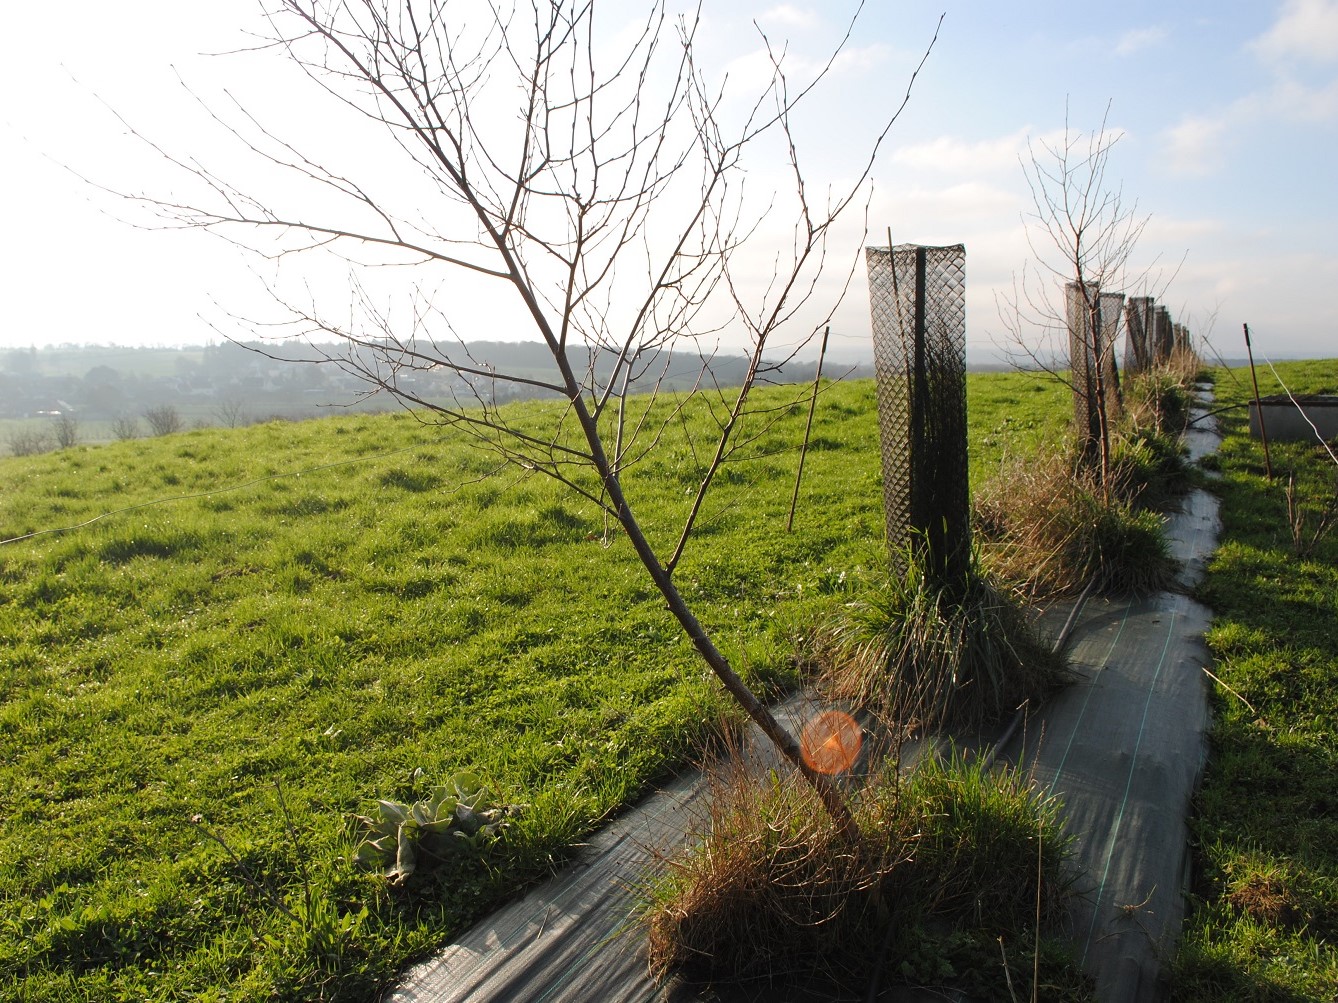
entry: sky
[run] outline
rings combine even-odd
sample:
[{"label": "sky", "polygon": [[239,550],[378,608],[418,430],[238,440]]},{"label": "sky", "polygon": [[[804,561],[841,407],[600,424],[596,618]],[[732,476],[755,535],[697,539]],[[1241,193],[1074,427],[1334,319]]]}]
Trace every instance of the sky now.
[{"label": "sky", "polygon": [[[1078,139],[1103,127],[1112,139],[1105,184],[1144,226],[1121,281],[1131,294],[1153,294],[1215,354],[1239,358],[1248,322],[1256,351],[1270,358],[1338,358],[1332,290],[1338,289],[1338,203],[1333,182],[1338,156],[1338,0],[1184,0],[1100,5],[943,0],[941,5],[878,0],[865,8],[829,78],[806,99],[795,130],[812,192],[840,185],[863,161],[881,122],[895,109],[937,29],[938,36],[873,167],[871,193],[832,235],[830,277],[818,286],[819,300],[835,301],[852,264],[855,276],[834,314],[832,356],[857,359],[868,352],[870,322],[859,249],[865,244],[966,245],[968,352],[977,360],[1046,337],[1025,308],[1028,293],[1049,296],[1054,252],[1027,219],[1034,208],[1023,165],[1068,133]],[[0,205],[0,349],[59,344],[177,345],[246,335],[274,317],[275,267],[205,233],[163,229],[154,215],[106,190],[190,200],[194,190],[142,138],[280,200],[292,197],[313,210],[330,208],[253,165],[210,111],[238,120],[234,100],[280,136],[366,184],[396,179],[400,154],[301,75],[280,51],[255,45],[268,26],[255,0],[136,0],[131,4],[71,0],[62,4],[20,4],[7,13],[9,52],[0,65],[0,180],[7,195]],[[704,0],[698,50],[704,68],[744,90],[759,68],[761,31],[776,44],[788,40],[786,68],[799,81],[840,38],[854,5]],[[474,281],[444,280],[423,279],[463,337],[529,340],[524,320]],[[282,277],[334,310],[350,298],[346,271],[285,261]],[[367,292],[390,303],[416,281],[405,269],[382,269]],[[761,283],[771,261],[765,239],[738,267]],[[752,166],[753,191],[784,180],[765,162]],[[741,343],[728,329],[717,336],[726,350]],[[429,198],[412,211],[436,213]],[[613,30],[601,50],[618,50]]]}]

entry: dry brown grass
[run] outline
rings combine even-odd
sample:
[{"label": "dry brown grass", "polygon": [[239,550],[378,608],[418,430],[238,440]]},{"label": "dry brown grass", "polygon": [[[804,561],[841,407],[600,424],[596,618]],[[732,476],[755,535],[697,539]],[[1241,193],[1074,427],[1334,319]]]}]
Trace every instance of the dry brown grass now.
[{"label": "dry brown grass", "polygon": [[861,596],[841,609],[817,641],[818,687],[826,697],[868,709],[900,730],[936,730],[947,727],[975,729],[1004,717],[1026,702],[1037,703],[1066,682],[1065,662],[1029,620],[1015,598],[975,570],[958,589],[936,584],[913,557],[907,557],[905,573],[894,573],[867,585]]},{"label": "dry brown grass", "polygon": [[997,959],[997,937],[1006,932],[1011,939],[1034,927],[1036,914],[1054,916],[1067,895],[1066,842],[1060,831],[1055,801],[1037,795],[1028,776],[955,759],[926,761],[905,779],[890,766],[853,800],[861,837],[853,843],[831,822],[806,784],[772,773],[760,777],[734,765],[716,774],[700,845],[670,865],[665,877],[653,888],[645,914],[650,972],[658,980],[675,971],[699,981],[827,984],[861,990],[875,972],[887,967],[890,982],[912,957],[934,969],[937,930],[959,949],[968,941]]},{"label": "dry brown grass", "polygon": [[998,473],[976,493],[975,520],[985,565],[1003,580],[1032,596],[1073,595],[1093,582],[1099,591],[1116,594],[1143,594],[1173,587],[1176,568],[1165,543],[1160,520],[1153,511],[1172,503],[1190,483],[1178,439],[1189,422],[1193,382],[1203,368],[1194,352],[1180,349],[1167,363],[1128,379],[1124,386],[1124,408],[1113,438],[1110,477],[1103,483],[1097,473],[1074,459],[1072,444],[1041,454],[1006,459]]},{"label": "dry brown grass", "polygon": [[1102,486],[1096,474],[1074,464],[1062,450],[1044,455],[1010,460],[977,495],[974,509],[983,562],[999,578],[1034,598],[1076,594],[1094,580],[1097,590],[1111,594],[1147,594],[1173,585],[1176,566],[1169,552],[1159,516],[1129,500],[1142,490],[1140,483],[1129,483],[1130,471],[1142,471],[1144,464],[1116,460],[1114,484]]},{"label": "dry brown grass", "polygon": [[675,969],[700,979],[773,980],[795,972],[842,979],[853,933],[862,944],[877,925],[877,892],[905,859],[915,833],[903,824],[880,840],[863,839],[851,845],[806,784],[773,775],[757,779],[738,766],[714,774],[705,837],[695,853],[670,863],[671,875],[648,915],[648,953],[651,975],[659,980]]},{"label": "dry brown grass", "polygon": [[1124,406],[1119,431],[1125,436],[1149,433],[1166,436],[1176,436],[1185,429],[1193,396],[1193,385],[1202,370],[1201,362],[1196,355],[1182,351],[1173,355],[1167,363],[1128,378],[1123,385]]},{"label": "dry brown grass", "polygon": [[1295,927],[1304,925],[1300,899],[1288,884],[1283,875],[1276,873],[1253,872],[1229,892],[1226,898],[1231,905],[1258,922],[1275,927]]},{"label": "dry brown grass", "polygon": [[1177,380],[1181,386],[1189,387],[1203,378],[1207,367],[1202,358],[1193,348],[1185,346],[1176,346],[1165,361],[1156,368],[1167,373]]}]

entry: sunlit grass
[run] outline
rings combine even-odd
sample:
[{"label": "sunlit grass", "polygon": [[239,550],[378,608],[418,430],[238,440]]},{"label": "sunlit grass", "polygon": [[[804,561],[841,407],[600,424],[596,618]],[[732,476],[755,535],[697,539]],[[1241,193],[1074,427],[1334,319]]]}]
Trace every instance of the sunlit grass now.
[{"label": "sunlit grass", "polygon": [[[666,612],[626,542],[590,503],[478,451],[458,433],[424,426],[405,416],[353,417],[208,431],[3,460],[0,538],[38,534],[0,548],[0,725],[9,751],[0,764],[0,912],[0,980],[30,999],[176,999],[210,986],[235,998],[363,998],[399,966],[552,865],[592,825],[689,757],[731,711]],[[767,686],[794,684],[794,640],[831,600],[830,581],[855,563],[883,524],[869,445],[872,387],[856,384],[825,393],[793,535],[783,532],[804,411],[764,430],[722,480],[677,574],[679,585],[747,677]],[[507,802],[528,805],[504,839],[482,856],[452,861],[396,896],[349,864],[349,818],[379,796],[411,801],[415,787],[469,767],[483,774]],[[666,433],[666,455],[628,473],[628,489],[658,547],[671,547],[689,499],[691,442]],[[312,882],[335,912],[297,922],[272,901],[305,901]],[[303,926],[344,923],[336,958]],[[525,405],[514,420],[539,421],[543,405]],[[686,427],[694,437],[710,432],[699,413]]]},{"label": "sunlit grass", "polygon": [[[1215,614],[1208,642],[1214,657],[1214,724],[1206,776],[1196,804],[1197,873],[1191,912],[1176,966],[1175,998],[1196,1001],[1329,999],[1338,983],[1338,806],[1333,783],[1338,771],[1338,696],[1338,537],[1329,535],[1304,559],[1294,551],[1284,489],[1287,473],[1294,473],[1305,506],[1321,506],[1336,482],[1333,462],[1318,444],[1272,444],[1272,460],[1279,479],[1267,482],[1261,443],[1249,437],[1243,407],[1220,415],[1226,438],[1218,456],[1223,540],[1199,593]],[[1338,390],[1338,361],[1281,364],[1277,371],[1296,394]],[[1220,406],[1241,405],[1251,394],[1248,371],[1218,372],[1215,386]],[[1280,390],[1271,371],[1260,370],[1262,394]]]}]

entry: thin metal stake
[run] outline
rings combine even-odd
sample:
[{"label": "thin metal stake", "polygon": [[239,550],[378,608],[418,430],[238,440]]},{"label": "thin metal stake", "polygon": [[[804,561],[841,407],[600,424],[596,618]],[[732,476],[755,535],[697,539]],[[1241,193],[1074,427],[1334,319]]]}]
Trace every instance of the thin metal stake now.
[{"label": "thin metal stake", "polygon": [[786,533],[791,532],[803,473],[804,466],[816,405],[824,358],[830,332],[830,325],[826,325],[822,339],[804,437],[802,444],[791,503],[786,526]]},{"label": "thin metal stake", "polygon": [[1273,474],[1263,411],[1260,398],[1248,324],[1243,324],[1244,334],[1253,385],[1255,402],[1255,408],[1259,423],[1260,435],[1264,453],[1267,478],[1271,481],[1273,478]]}]

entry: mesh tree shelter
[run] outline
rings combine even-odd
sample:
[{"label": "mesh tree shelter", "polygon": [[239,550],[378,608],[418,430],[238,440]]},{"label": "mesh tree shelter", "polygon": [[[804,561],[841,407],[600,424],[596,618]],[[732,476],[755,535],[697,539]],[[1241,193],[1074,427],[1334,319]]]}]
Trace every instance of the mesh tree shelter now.
[{"label": "mesh tree shelter", "polygon": [[1151,297],[1132,297],[1127,301],[1126,312],[1125,370],[1127,374],[1133,374],[1149,369],[1154,360],[1155,300]]},{"label": "mesh tree shelter", "polygon": [[895,562],[910,549],[923,548],[926,567],[946,585],[965,583],[970,565],[969,485],[967,464],[964,245],[866,247],[879,417],[887,540]]},{"label": "mesh tree shelter", "polygon": [[1159,364],[1167,361],[1171,354],[1174,341],[1173,323],[1167,307],[1158,305],[1155,309],[1154,318],[1154,361]]},{"label": "mesh tree shelter", "polygon": [[1120,332],[1122,316],[1124,312],[1125,294],[1102,292],[1099,301],[1099,315],[1102,335],[1099,344],[1103,377],[1103,387],[1107,396],[1108,414],[1113,415],[1121,408],[1123,400],[1116,357],[1115,345]]},{"label": "mesh tree shelter", "polygon": [[1090,457],[1100,456],[1106,431],[1102,426],[1102,414],[1108,420],[1119,412],[1120,399],[1114,347],[1124,302],[1124,294],[1102,293],[1095,283],[1086,283],[1085,290],[1077,281],[1065,284],[1066,320],[1070,343],[1070,368],[1074,394],[1074,423],[1084,455]]}]

